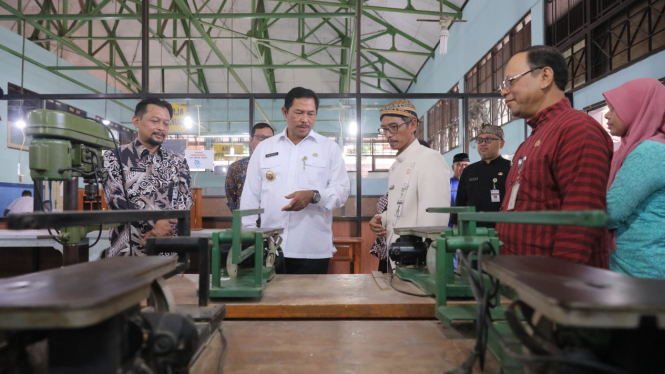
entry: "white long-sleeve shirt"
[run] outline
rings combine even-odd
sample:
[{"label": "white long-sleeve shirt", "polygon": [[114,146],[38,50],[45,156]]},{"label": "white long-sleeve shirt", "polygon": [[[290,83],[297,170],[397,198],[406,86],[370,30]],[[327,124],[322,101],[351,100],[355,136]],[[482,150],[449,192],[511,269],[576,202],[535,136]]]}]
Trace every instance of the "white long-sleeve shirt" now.
[{"label": "white long-sleeve shirt", "polygon": [[[350,186],[342,153],[337,143],[312,131],[296,145],[288,137],[285,131],[261,142],[250,158],[240,204],[240,209],[255,209],[262,208],[266,211],[261,216],[261,227],[266,228],[284,228],[282,247],[285,257],[314,259],[331,257],[336,251],[333,245],[332,223],[333,209],[343,206],[348,198]],[[282,211],[281,209],[292,201],[284,196],[303,190],[318,190],[322,198],[317,204],[311,203],[301,211]],[[243,228],[255,228],[257,216],[248,216],[243,218]]]},{"label": "white long-sleeve shirt", "polygon": [[[432,207],[450,207],[450,187],[449,168],[442,155],[436,151],[423,146],[417,141],[413,141],[403,152],[398,155],[389,172],[388,206],[385,212],[381,214],[383,227],[386,227],[388,246],[396,241],[399,236],[393,233],[393,228],[410,227],[448,226],[449,214],[435,213],[427,213],[426,209]],[[400,217],[396,216],[398,200],[402,200]]]}]

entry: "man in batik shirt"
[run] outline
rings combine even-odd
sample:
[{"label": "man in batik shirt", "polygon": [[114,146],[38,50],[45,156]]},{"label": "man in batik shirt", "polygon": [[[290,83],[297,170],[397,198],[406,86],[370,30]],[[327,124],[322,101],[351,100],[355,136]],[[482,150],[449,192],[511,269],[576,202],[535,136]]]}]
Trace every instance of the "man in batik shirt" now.
[{"label": "man in batik shirt", "polygon": [[[227,201],[226,203],[231,211],[239,209],[240,203],[240,199],[244,186],[247,169],[250,158],[249,156],[230,164],[225,183],[225,188]],[[266,123],[257,123],[252,128],[250,132],[250,139],[249,144],[253,152],[260,142],[273,136],[274,134],[272,127]]]},{"label": "man in batik shirt", "polygon": [[[104,166],[108,172],[108,178],[104,184],[104,193],[107,204],[111,210],[151,210],[174,209],[188,210],[193,205],[190,174],[186,159],[181,155],[160,146],[168,134],[173,109],[169,103],[156,99],[142,100],[136,107],[135,114],[132,119],[134,125],[138,130],[138,138],[136,142],[120,147],[120,164],[115,150],[104,151]],[[145,256],[144,242],[148,237],[158,237],[177,236],[177,219],[165,219],[163,220],[134,222],[111,229],[110,236],[111,245],[108,256]],[[123,186],[123,178],[126,191],[129,202],[125,197]],[[124,177],[119,169],[122,164]]]}]

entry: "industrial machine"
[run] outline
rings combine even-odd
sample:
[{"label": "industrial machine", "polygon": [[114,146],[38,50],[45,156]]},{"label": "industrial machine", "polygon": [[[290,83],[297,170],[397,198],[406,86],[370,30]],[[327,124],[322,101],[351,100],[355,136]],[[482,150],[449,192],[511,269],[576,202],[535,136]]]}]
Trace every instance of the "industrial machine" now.
[{"label": "industrial machine", "polygon": [[[36,197],[41,202],[41,183],[45,181],[63,181],[63,211],[78,210],[78,198],[79,178],[83,178],[85,185],[85,199],[91,201],[97,198],[100,184],[106,177],[106,172],[103,167],[102,150],[118,148],[109,130],[103,124],[60,111],[48,110],[34,110],[27,113],[26,120],[27,126],[25,130],[26,134],[33,137],[29,147],[29,162],[30,174],[35,184]],[[81,226],[66,226],[56,233],[55,237],[63,246],[63,265],[78,263],[78,257],[87,258],[87,254],[79,256],[79,244],[87,250],[87,233],[103,229],[98,225],[91,226],[89,222]]]},{"label": "industrial machine", "polygon": [[[494,229],[476,227],[476,222],[503,222],[537,224],[602,227],[607,223],[605,212],[597,211],[526,212],[508,213],[494,213],[484,212],[476,213],[474,207],[456,207],[452,208],[427,208],[428,213],[458,213],[458,228],[451,229],[447,227],[398,228],[393,230],[402,239],[390,246],[389,254],[396,263],[395,274],[403,280],[412,282],[426,293],[436,297],[436,316],[444,325],[449,326],[452,321],[472,321],[477,319],[476,306],[468,304],[458,305],[447,305],[450,298],[470,298],[475,296],[468,277],[469,268],[458,264],[458,271],[461,276],[457,276],[453,269],[453,255],[460,253],[464,255],[479,251],[489,254],[498,254],[501,244]],[[494,320],[503,320],[503,311],[498,294],[493,294],[491,303],[498,307],[488,310]],[[484,276],[482,281],[490,287],[491,283],[488,277]]]},{"label": "industrial machine", "polygon": [[[263,209],[255,210],[233,210],[233,223],[232,230],[213,233],[212,238],[212,285],[210,291],[211,297],[261,297],[267,282],[271,280],[275,274],[274,267],[277,251],[282,241],[280,235],[284,229],[273,229],[267,228],[248,231],[242,231],[242,217],[264,213]],[[239,265],[244,261],[253,258],[253,264],[247,269],[239,269]],[[226,244],[231,244],[230,250],[223,259],[222,248]],[[226,264],[226,275],[221,268],[221,264]]]},{"label": "industrial machine", "polygon": [[[199,252],[199,298],[208,296],[218,298],[244,298],[261,297],[268,281],[274,277],[276,272],[274,267],[278,249],[282,240],[280,236],[284,229],[272,229],[268,228],[248,230],[242,230],[241,217],[264,213],[262,208],[255,210],[233,210],[233,222],[231,230],[218,231],[213,233],[211,238],[193,238],[170,237],[166,238],[152,238],[148,240],[145,252],[149,255],[154,255],[184,250],[185,244],[191,242],[190,247]],[[204,282],[210,278],[211,282]]]},{"label": "industrial machine", "polygon": [[[162,277],[176,270],[176,257],[155,256],[138,258],[120,257],[61,268],[0,280],[0,373],[109,373],[188,373],[188,369],[219,327],[225,314],[224,305],[194,310],[185,306],[175,307],[170,291],[162,286]],[[146,308],[145,300],[150,300]]]},{"label": "industrial machine", "polygon": [[[489,256],[477,267],[496,280],[499,291],[513,302],[506,308],[506,325],[500,325],[486,318],[479,330],[489,329],[488,349],[502,361],[502,373],[663,373],[661,356],[665,342],[665,280],[643,279],[552,258],[531,256]],[[481,301],[491,289],[479,291],[478,296]],[[479,315],[483,309],[489,307],[479,301]]]},{"label": "industrial machine", "polygon": [[[448,298],[472,298],[473,294],[466,275],[466,268],[458,266],[459,276],[455,273],[453,265],[453,257],[458,249],[465,253],[477,250],[480,245],[486,242],[490,243],[492,248],[498,251],[500,244],[494,229],[476,228],[476,221],[463,221],[459,220],[459,228],[439,227],[405,228],[397,228],[393,231],[401,237],[390,247],[389,254],[392,260],[396,262],[395,274],[403,280],[412,282],[427,294],[435,296],[437,301],[435,316],[447,326],[454,320],[475,320],[475,307],[470,305],[462,305],[448,306]],[[475,213],[475,207],[453,207],[451,208],[428,208],[427,213]],[[499,318],[500,309],[496,309],[494,318]]]},{"label": "industrial machine", "polygon": [[[200,264],[205,269],[209,264],[210,239],[204,238],[175,237],[165,238],[163,243],[151,241],[149,246],[152,252],[176,252],[179,256],[118,257],[0,280],[0,373],[5,368],[11,369],[10,373],[137,373],[141,372],[164,373],[186,373],[194,360],[220,325],[225,313],[224,304],[208,305],[208,279],[201,277],[199,305],[176,305],[163,279],[183,272],[189,267],[189,253],[198,251]],[[139,220],[177,218],[179,226],[189,227],[189,212],[180,210],[160,211],[108,211],[19,214],[8,216],[7,223],[9,229],[56,227],[64,225],[78,226],[91,222],[106,224]]]}]

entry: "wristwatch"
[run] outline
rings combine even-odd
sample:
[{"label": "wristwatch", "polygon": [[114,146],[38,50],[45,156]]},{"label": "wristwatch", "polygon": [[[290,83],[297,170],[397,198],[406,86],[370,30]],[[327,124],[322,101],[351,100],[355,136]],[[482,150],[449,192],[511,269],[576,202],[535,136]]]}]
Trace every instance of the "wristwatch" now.
[{"label": "wristwatch", "polygon": [[314,194],[311,202],[315,204],[317,203],[321,200],[321,196],[318,190],[313,190]]}]

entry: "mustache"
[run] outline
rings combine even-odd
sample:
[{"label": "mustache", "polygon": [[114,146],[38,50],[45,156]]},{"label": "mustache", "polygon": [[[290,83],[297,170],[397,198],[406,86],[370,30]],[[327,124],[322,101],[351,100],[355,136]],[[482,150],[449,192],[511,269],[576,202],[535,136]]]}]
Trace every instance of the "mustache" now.
[{"label": "mustache", "polygon": [[165,133],[164,132],[156,131],[151,134],[153,135],[158,135],[165,136]]}]

